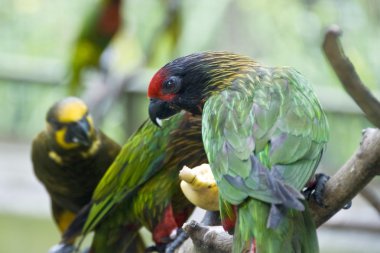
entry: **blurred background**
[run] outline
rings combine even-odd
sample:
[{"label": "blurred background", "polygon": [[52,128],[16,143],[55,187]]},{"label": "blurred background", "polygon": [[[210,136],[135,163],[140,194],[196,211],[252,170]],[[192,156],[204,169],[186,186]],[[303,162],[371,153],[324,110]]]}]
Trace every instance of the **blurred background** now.
[{"label": "blurred background", "polygon": [[[45,115],[48,107],[57,100],[69,95],[81,96],[90,105],[93,116],[101,129],[121,144],[147,117],[147,105],[146,88],[151,77],[156,70],[171,59],[197,51],[214,50],[225,50],[247,55],[267,65],[276,66],[287,65],[295,67],[310,81],[328,114],[331,131],[330,142],[320,167],[321,171],[332,174],[348,159],[358,146],[361,138],[361,130],[371,126],[353,101],[347,96],[323,55],[321,45],[326,27],[331,24],[338,24],[343,30],[342,42],[346,52],[365,84],[377,95],[380,85],[380,0],[271,0],[210,0],[206,1],[178,0],[84,0],[78,1],[56,0],[0,0],[0,253],[35,252],[44,252],[59,240],[58,231],[50,218],[49,201],[43,187],[34,177],[30,159],[30,144],[34,136],[45,127]],[[352,208],[341,212],[319,229],[321,252],[333,253],[380,252],[380,214],[360,195],[354,199]],[[380,199],[380,182],[378,178],[369,185],[371,191]]]}]

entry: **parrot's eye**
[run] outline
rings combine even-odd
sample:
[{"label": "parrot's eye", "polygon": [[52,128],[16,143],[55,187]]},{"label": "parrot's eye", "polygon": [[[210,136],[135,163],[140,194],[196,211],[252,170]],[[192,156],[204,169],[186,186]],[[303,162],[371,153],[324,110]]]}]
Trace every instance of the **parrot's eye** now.
[{"label": "parrot's eye", "polygon": [[162,87],[163,93],[175,93],[179,91],[181,87],[181,83],[180,78],[176,77],[177,76],[172,76],[164,82]]},{"label": "parrot's eye", "polygon": [[55,131],[60,130],[63,126],[63,125],[56,121],[53,121],[53,120],[49,122],[52,127]]}]

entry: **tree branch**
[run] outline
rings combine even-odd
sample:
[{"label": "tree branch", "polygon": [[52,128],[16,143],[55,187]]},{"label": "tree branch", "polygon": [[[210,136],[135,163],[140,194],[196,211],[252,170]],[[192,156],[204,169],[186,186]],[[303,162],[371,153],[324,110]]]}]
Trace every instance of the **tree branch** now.
[{"label": "tree branch", "polygon": [[379,128],[380,128],[380,103],[364,85],[357,74],[353,65],[347,57],[344,52],[339,39],[341,32],[340,28],[332,24],[326,32],[323,44],[323,49],[326,56],[331,65],[343,86],[347,92],[354,100],[366,115],[369,121]]},{"label": "tree branch", "polygon": [[309,203],[313,217],[317,226],[319,226],[328,220],[356,195],[379,173],[380,163],[380,131],[377,129],[372,129],[370,128],[363,131],[363,137],[359,148],[355,153],[339,170],[331,179],[327,182],[324,195],[324,202],[327,207],[320,207],[311,199]]},{"label": "tree branch", "polygon": [[334,229],[334,230],[351,231],[361,232],[370,233],[376,233],[380,234],[380,227],[377,226],[379,225],[375,225],[352,223],[349,224],[345,223],[327,223],[325,224],[324,224],[323,228]]},{"label": "tree branch", "polygon": [[183,228],[186,233],[190,236],[191,240],[189,239],[183,244],[178,252],[179,253],[197,252],[198,253],[207,253],[214,252],[227,253],[231,252],[232,246],[232,236],[225,232],[221,226],[214,226],[210,227],[208,226],[204,226],[199,223],[195,221],[191,221],[184,224]]},{"label": "tree branch", "polygon": [[380,215],[380,199],[377,195],[375,191],[369,186],[367,186],[360,192],[361,196],[368,201],[371,205],[372,206],[376,209],[376,210]]},{"label": "tree branch", "polygon": [[[308,202],[316,225],[320,226],[335,214],[367,185],[376,175],[380,175],[380,129],[369,128],[363,131],[363,135],[362,140],[358,149],[353,155],[326,184],[324,196],[324,202],[327,207],[321,207],[317,205],[313,199]],[[331,26],[326,33],[323,48],[327,58],[340,80],[345,89],[355,101],[374,125],[380,127],[380,103],[363,84],[357,74],[353,65],[345,55],[339,39],[341,32],[337,26]],[[196,222],[192,221],[184,225],[184,229],[193,241],[193,244],[189,238],[177,252],[185,253],[196,252],[222,252],[214,249],[223,249],[231,253],[232,237],[224,232],[215,232],[214,228],[203,226]]]}]

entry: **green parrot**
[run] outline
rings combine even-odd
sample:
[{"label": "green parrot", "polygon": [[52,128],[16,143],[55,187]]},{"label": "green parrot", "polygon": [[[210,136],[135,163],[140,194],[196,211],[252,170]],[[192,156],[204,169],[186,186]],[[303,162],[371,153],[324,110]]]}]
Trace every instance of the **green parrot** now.
[{"label": "green parrot", "polygon": [[81,71],[87,68],[98,68],[100,64],[99,61],[102,54],[105,49],[109,44],[121,26],[122,22],[121,11],[122,0],[99,0],[86,18],[83,24],[76,40],[70,62],[71,76],[69,82],[69,91],[71,95],[76,95],[80,88]]},{"label": "green parrot", "polygon": [[318,243],[315,226],[301,191],[312,177],[320,161],[328,136],[328,121],[311,87],[300,73],[290,67],[266,67],[247,57],[225,52],[204,52],[190,55],[176,59],[163,67],[153,76],[148,89],[148,95],[150,99],[149,114],[152,121],[159,125],[159,119],[167,118],[183,110],[202,116],[202,138],[211,169],[219,189],[219,203],[223,227],[228,231],[234,228],[233,252],[239,253],[245,251],[264,253],[318,252]]},{"label": "green parrot", "polygon": [[[122,226],[128,228],[124,234],[124,240],[133,239],[137,234],[142,225],[152,232],[153,240],[156,244],[155,249],[159,251],[165,250],[166,245],[171,242],[173,235],[182,225],[192,213],[194,207],[185,197],[180,189],[180,180],[178,174],[184,165],[195,166],[207,162],[206,155],[204,151],[201,135],[201,117],[195,117],[188,113],[184,113],[175,116],[163,123],[164,128],[158,128],[148,120],[130,137],[118,156],[98,185],[93,195],[91,205],[72,224],[63,238],[62,244],[81,233],[83,237],[93,230],[95,234],[92,247],[97,247],[97,241],[106,241],[110,239],[104,236],[102,232]],[[111,252],[104,248],[98,248],[101,250],[95,252]],[[123,252],[122,247],[116,252]]]}]

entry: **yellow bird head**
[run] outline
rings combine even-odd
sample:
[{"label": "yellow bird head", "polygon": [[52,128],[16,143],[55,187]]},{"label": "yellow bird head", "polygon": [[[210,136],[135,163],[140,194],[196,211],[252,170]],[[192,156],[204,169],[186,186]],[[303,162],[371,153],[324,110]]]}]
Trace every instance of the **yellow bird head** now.
[{"label": "yellow bird head", "polygon": [[95,135],[95,131],[92,118],[89,113],[87,106],[81,99],[74,97],[67,97],[55,103],[49,110],[46,117],[47,125],[47,131],[53,138],[59,147],[66,150],[82,147],[83,148],[87,148],[91,147]]}]

